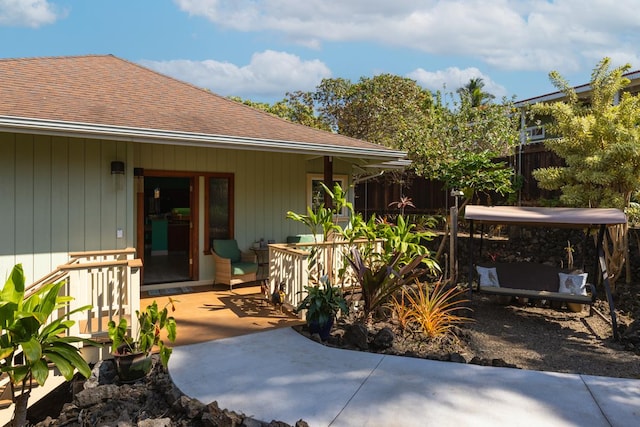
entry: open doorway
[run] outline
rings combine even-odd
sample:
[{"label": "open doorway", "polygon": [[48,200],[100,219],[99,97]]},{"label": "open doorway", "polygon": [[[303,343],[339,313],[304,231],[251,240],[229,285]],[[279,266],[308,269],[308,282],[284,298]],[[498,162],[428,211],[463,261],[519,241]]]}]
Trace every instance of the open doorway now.
[{"label": "open doorway", "polygon": [[144,206],[143,210],[144,236],[144,266],[143,285],[189,281],[194,280],[193,271],[192,254],[193,204],[192,197],[193,177],[175,176],[148,176],[145,172],[144,183]]}]

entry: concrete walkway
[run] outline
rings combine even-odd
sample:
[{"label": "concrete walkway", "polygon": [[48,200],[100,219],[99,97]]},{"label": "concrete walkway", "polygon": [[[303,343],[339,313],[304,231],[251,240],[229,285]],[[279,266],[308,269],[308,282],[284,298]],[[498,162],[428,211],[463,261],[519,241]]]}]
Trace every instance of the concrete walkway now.
[{"label": "concrete walkway", "polygon": [[269,331],[176,347],[169,363],[169,370],[174,383],[187,395],[206,403],[217,401],[220,407],[240,412],[264,421],[279,420],[292,424],[303,418],[311,427],[326,426],[597,426],[634,427],[640,425],[640,380],[623,379],[478,366],[392,356],[330,348],[311,341],[288,327]]}]

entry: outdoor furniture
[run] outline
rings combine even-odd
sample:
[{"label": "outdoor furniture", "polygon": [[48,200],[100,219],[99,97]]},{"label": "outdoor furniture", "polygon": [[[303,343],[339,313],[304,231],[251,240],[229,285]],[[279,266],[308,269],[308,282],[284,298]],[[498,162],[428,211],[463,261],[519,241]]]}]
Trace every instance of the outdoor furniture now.
[{"label": "outdoor furniture", "polygon": [[233,285],[243,283],[252,282],[256,281],[258,266],[256,255],[251,253],[242,252],[240,251],[236,240],[213,240],[212,254],[215,264],[215,273],[214,284],[220,283],[228,285],[232,289]]},{"label": "outdoor furniture", "polygon": [[489,273],[496,272],[495,281],[487,281],[479,280],[477,290],[482,293],[494,295],[564,302],[572,304],[587,304],[591,307],[595,301],[596,293],[595,288],[592,283],[587,283],[582,287],[585,292],[571,293],[561,285],[560,274],[565,274],[565,278],[580,280],[586,282],[586,275],[574,274],[567,270],[548,265],[530,262],[516,262],[512,263],[489,263],[476,266],[476,270]]},{"label": "outdoor furniture", "polygon": [[[596,244],[597,259],[595,265],[593,277],[602,276],[602,282],[609,308],[613,336],[616,341],[619,337],[614,302],[606,266],[605,252],[603,246],[604,237],[608,233],[607,226],[626,224],[627,220],[624,212],[618,209],[608,208],[558,208],[536,207],[490,206],[466,205],[464,217],[469,223],[469,276],[469,292],[471,292],[474,266],[474,224],[535,226],[539,227],[556,228],[598,229]],[[480,233],[480,247],[482,247],[482,233]]]}]

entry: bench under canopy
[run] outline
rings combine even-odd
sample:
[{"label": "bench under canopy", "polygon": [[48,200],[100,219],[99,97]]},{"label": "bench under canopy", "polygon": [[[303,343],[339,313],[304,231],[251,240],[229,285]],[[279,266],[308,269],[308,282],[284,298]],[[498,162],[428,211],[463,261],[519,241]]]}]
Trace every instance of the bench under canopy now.
[{"label": "bench under canopy", "polygon": [[553,228],[599,228],[598,238],[596,243],[600,270],[611,313],[611,321],[614,338],[618,338],[617,325],[613,300],[610,289],[603,246],[603,242],[607,226],[624,224],[627,222],[626,215],[621,210],[613,208],[563,208],[496,206],[469,205],[465,207],[464,218],[470,223],[469,256],[469,289],[472,290],[472,274],[474,262],[473,257],[473,243],[474,223],[496,225],[510,225],[535,226]]}]

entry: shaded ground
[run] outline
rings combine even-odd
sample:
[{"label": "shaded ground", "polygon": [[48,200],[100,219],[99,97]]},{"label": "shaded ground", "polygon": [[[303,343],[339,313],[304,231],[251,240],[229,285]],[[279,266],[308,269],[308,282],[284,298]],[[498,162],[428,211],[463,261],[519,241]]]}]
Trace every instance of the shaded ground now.
[{"label": "shaded ground", "polygon": [[[471,304],[473,321],[457,329],[454,336],[432,341],[418,333],[403,332],[392,322],[376,322],[369,330],[368,351],[417,357],[498,366],[509,366],[523,369],[640,379],[640,352],[629,350],[628,344],[613,340],[611,325],[597,314],[589,315],[588,308],[580,313],[573,313],[566,309],[539,308],[534,306],[500,305],[492,297],[475,295]],[[346,331],[352,323],[343,319],[336,326],[327,344],[338,347],[357,348]],[[395,335],[392,348],[382,348],[373,344],[376,333],[385,327],[391,329]],[[622,313],[618,318],[623,330],[633,320]],[[598,304],[600,310],[606,310],[603,304]],[[302,328],[296,328],[301,332],[309,334]]]}]

